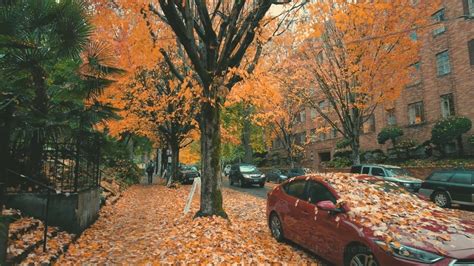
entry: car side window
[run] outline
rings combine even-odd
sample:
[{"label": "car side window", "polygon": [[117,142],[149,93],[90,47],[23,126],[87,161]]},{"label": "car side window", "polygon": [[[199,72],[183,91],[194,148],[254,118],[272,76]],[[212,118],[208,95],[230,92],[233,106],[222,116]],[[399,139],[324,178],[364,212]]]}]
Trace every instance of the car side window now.
[{"label": "car side window", "polygon": [[369,172],[370,168],[368,167],[363,167],[362,170],[362,174],[369,174]]},{"label": "car side window", "polygon": [[374,176],[384,177],[385,175],[384,170],[382,168],[374,167],[372,169],[372,173],[370,173]]},{"label": "car side window", "polygon": [[286,191],[288,195],[298,198],[298,199],[307,200],[305,189],[306,181],[302,180],[297,180],[287,184]]},{"label": "car side window", "polygon": [[470,185],[471,183],[471,176],[473,176],[469,173],[456,173],[451,177],[450,182],[455,183],[462,184],[466,184]]},{"label": "car side window", "polygon": [[361,173],[361,168],[363,167],[359,166],[353,166],[351,169],[351,173]]},{"label": "car side window", "polygon": [[328,200],[336,204],[336,197],[323,185],[319,183],[314,181],[310,181],[308,185],[308,201],[313,204],[316,204],[321,201],[326,201]]},{"label": "car side window", "polygon": [[454,173],[448,172],[434,172],[429,178],[430,181],[445,182],[447,182],[453,174]]}]

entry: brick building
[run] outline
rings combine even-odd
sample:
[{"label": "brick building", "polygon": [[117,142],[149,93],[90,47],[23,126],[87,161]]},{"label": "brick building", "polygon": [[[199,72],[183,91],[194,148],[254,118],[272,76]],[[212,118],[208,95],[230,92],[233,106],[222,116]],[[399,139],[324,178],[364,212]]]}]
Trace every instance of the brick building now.
[{"label": "brick building", "polygon": [[[377,108],[373,117],[364,124],[360,141],[362,150],[385,149],[389,146],[378,144],[376,138],[381,129],[390,125],[396,125],[402,128],[404,132],[403,138],[415,140],[419,144],[431,138],[431,129],[435,122],[441,118],[453,115],[466,116],[474,122],[474,0],[444,0],[442,8],[432,15],[432,20],[441,22],[421,36],[413,35],[413,37],[422,42],[421,61],[413,63],[413,82],[402,91],[400,96],[394,104],[386,104]],[[300,164],[317,168],[322,161],[327,161],[332,158],[336,142],[342,138],[337,132],[321,133],[316,133],[317,113],[308,109],[299,114],[299,124],[295,127],[294,134],[297,142],[301,143],[310,140],[305,146],[305,153]],[[277,157],[284,158],[284,153],[280,153],[281,147],[275,140],[272,150],[273,160]],[[446,146],[447,150],[455,151],[457,146],[453,143]],[[465,147],[468,152],[474,153],[474,148],[466,144]],[[474,129],[473,131],[465,135],[474,134]],[[323,100],[320,105],[326,104]]]}]

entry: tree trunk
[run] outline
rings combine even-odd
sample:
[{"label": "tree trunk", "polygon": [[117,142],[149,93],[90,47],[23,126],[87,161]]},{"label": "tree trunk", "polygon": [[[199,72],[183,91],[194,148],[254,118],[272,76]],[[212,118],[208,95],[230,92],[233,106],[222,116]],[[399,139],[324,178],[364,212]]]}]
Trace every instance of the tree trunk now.
[{"label": "tree trunk", "polygon": [[[43,151],[45,142],[44,133],[44,123],[36,123],[35,121],[33,135],[30,144],[29,173],[33,177],[40,179],[44,179],[43,170],[43,157]],[[48,113],[48,99],[46,81],[46,74],[44,70],[40,67],[36,67],[32,72],[32,77],[35,88],[35,95],[33,104],[34,108],[38,114],[36,118],[40,121],[44,121]]]},{"label": "tree trunk", "polygon": [[179,168],[179,144],[176,142],[178,141],[174,141],[170,144],[171,154],[171,176],[172,180],[177,181],[179,180]]},{"label": "tree trunk", "polygon": [[221,142],[220,137],[220,109],[219,104],[212,104],[208,102],[203,102],[201,105],[200,128],[201,132],[201,167],[202,171],[201,175],[202,181],[201,194],[200,209],[196,215],[197,217],[202,216],[210,216],[215,215],[227,218],[227,215],[223,208],[223,202],[221,190],[220,165],[220,146]]},{"label": "tree trunk", "polygon": [[292,150],[293,149],[289,148],[287,150],[288,159],[289,159],[290,168],[294,168],[295,167],[293,158],[292,154]]},{"label": "tree trunk", "polygon": [[246,117],[244,117],[242,133],[242,144],[244,148],[244,160],[242,160],[246,163],[252,163],[253,159],[253,152],[251,144],[251,122],[247,115]]},{"label": "tree trunk", "polygon": [[353,164],[355,165],[360,164],[360,148],[359,137],[357,136],[353,136],[351,143],[352,152],[352,156]]}]

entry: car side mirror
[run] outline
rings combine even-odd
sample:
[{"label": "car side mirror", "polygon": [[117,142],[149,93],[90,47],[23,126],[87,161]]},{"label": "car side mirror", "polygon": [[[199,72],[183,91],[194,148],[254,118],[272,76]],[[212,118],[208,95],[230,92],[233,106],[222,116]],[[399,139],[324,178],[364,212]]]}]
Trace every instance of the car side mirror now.
[{"label": "car side mirror", "polygon": [[318,208],[319,209],[327,211],[331,211],[335,209],[336,209],[336,207],[334,203],[330,201],[326,200],[325,201],[321,201],[316,204],[316,205]]},{"label": "car side mirror", "polygon": [[316,204],[317,208],[323,210],[328,211],[333,214],[339,213],[343,212],[343,209],[337,207],[332,201],[326,200],[325,201],[321,201]]}]

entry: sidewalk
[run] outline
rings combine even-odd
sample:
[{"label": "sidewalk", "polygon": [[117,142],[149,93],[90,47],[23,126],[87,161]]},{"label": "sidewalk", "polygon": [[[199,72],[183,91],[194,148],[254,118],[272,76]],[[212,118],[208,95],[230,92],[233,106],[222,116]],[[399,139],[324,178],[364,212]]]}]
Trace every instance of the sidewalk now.
[{"label": "sidewalk", "polygon": [[127,190],[115,205],[104,207],[98,220],[93,226],[84,232],[77,242],[71,246],[65,256],[58,261],[58,265],[67,264],[116,264],[120,263],[139,264],[154,262],[172,264],[179,262],[203,264],[242,263],[280,263],[317,265],[317,261],[307,253],[289,245],[276,242],[269,232],[265,215],[265,200],[242,193],[224,189],[223,195],[225,208],[231,222],[217,217],[191,219],[192,215],[197,211],[199,195],[196,195],[189,215],[183,216],[182,212],[191,186],[182,186],[176,189],[169,189],[161,185],[143,186],[138,185]]}]

